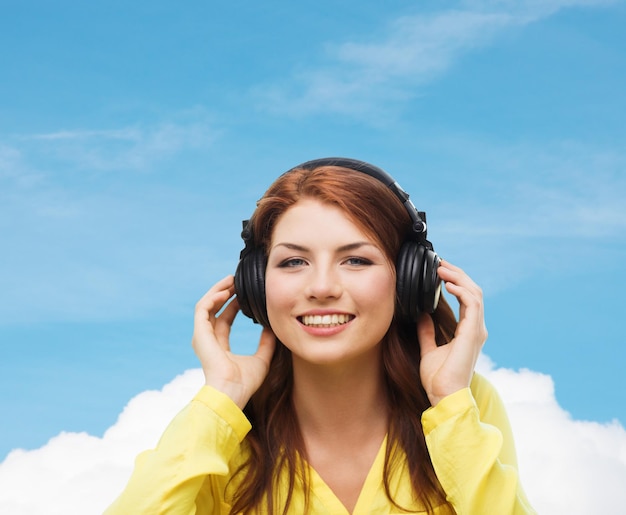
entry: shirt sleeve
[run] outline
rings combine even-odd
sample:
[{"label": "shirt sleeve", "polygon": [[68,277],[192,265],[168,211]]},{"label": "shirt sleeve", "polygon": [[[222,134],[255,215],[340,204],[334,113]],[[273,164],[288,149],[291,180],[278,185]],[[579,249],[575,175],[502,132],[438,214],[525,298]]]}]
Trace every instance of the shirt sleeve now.
[{"label": "shirt sleeve", "polygon": [[423,412],[422,421],[427,444],[436,474],[449,500],[459,515],[519,515],[536,513],[529,503],[520,484],[516,455],[511,427],[503,404],[494,387],[480,375],[476,374],[470,388],[466,388],[444,398],[434,407]]},{"label": "shirt sleeve", "polygon": [[240,449],[241,443],[251,427],[245,416],[227,395],[205,385],[194,398],[172,421],[165,431],[155,449],[143,452],[137,457],[134,470],[125,489],[113,504],[105,511],[103,515],[154,515],[158,514],[177,515],[210,514],[219,513],[223,500],[224,486],[229,476],[229,463],[233,455]]}]

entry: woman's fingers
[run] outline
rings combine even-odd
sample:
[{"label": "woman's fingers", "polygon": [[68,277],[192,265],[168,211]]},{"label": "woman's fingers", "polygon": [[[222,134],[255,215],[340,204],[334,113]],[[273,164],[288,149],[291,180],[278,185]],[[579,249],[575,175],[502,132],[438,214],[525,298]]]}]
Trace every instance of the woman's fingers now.
[{"label": "woman's fingers", "polygon": [[266,364],[268,368],[272,358],[275,348],[276,342],[276,338],[273,332],[268,328],[264,328],[261,334],[257,351],[256,350],[255,356],[260,359]]},{"label": "woman's fingers", "polygon": [[417,324],[418,341],[420,346],[420,354],[423,356],[437,348],[435,334],[435,330],[434,323],[430,315],[426,314],[422,314],[419,318]]},{"label": "woman's fingers", "polygon": [[220,343],[225,348],[229,348],[228,343],[232,325],[239,311],[239,305],[236,298],[228,303],[220,315],[216,319],[214,329],[216,337]]},{"label": "woman's fingers", "polygon": [[231,276],[227,276],[219,281],[209,289],[201,299],[196,303],[196,314],[208,321],[209,317],[204,315],[214,316],[217,314],[227,300],[234,295],[234,278]]},{"label": "woman's fingers", "polygon": [[224,349],[228,349],[228,337],[232,323],[238,311],[238,306],[236,302],[229,303],[225,310],[219,318],[222,321],[218,322],[217,314],[234,294],[234,280],[232,276],[227,276],[219,281],[209,289],[205,295],[197,302],[194,315],[194,349],[198,343],[210,341],[215,338]]},{"label": "woman's fingers", "polygon": [[446,261],[442,261],[440,266],[438,268],[438,273],[440,277],[445,283],[447,288],[450,286],[460,292],[462,288],[472,295],[482,299],[482,290],[462,269]]},{"label": "woman's fingers", "polygon": [[447,291],[456,297],[459,302],[459,324],[457,328],[457,336],[462,332],[470,331],[473,337],[474,343],[478,343],[483,344],[487,337],[487,332],[484,320],[484,313],[483,294],[481,288],[461,269],[447,262],[438,268],[438,272],[445,285]]}]

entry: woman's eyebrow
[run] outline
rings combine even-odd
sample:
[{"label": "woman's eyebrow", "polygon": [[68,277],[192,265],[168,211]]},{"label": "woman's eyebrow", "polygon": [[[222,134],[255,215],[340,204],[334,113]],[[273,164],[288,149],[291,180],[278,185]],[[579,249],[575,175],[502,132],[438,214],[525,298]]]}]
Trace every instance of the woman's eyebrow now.
[{"label": "woman's eyebrow", "polygon": [[[337,248],[337,252],[343,252],[357,250],[365,246],[376,247],[375,245],[370,242],[366,241],[359,241],[343,245]],[[307,247],[295,243],[285,242],[281,242],[274,245],[273,248],[284,247],[290,250],[294,250],[302,252],[307,252],[311,250]]]},{"label": "woman's eyebrow", "polygon": [[308,248],[294,243],[282,242],[276,244],[272,246],[272,249],[279,247],[284,247],[290,250],[294,250],[302,252],[306,252],[310,250]]},{"label": "woman's eyebrow", "polygon": [[374,247],[377,248],[371,242],[365,241],[359,241],[353,243],[347,244],[340,247],[337,250],[341,252],[356,250],[366,246]]}]

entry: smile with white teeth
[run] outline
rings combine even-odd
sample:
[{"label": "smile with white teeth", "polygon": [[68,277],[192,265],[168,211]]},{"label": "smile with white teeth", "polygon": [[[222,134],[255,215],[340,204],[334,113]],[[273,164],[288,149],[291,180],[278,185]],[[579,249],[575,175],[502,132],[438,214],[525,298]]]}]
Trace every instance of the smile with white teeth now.
[{"label": "smile with white teeth", "polygon": [[324,315],[305,315],[299,318],[303,324],[307,326],[324,327],[324,328],[342,325],[348,322],[354,318],[353,315],[345,314],[328,314]]}]

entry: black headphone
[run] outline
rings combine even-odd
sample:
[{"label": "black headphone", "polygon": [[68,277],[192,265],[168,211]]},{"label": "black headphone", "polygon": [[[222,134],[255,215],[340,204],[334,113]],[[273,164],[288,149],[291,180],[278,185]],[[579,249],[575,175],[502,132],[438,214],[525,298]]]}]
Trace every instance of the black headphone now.
[{"label": "black headphone", "polygon": [[[409,320],[416,321],[420,313],[432,313],[436,309],[441,291],[441,280],[436,272],[441,260],[434,251],[432,245],[427,239],[426,217],[424,212],[419,212],[410,200],[408,195],[389,174],[377,167],[365,162],[347,158],[333,157],[308,161],[293,168],[311,170],[323,166],[339,166],[369,175],[386,185],[404,205],[412,221],[412,230],[410,235],[401,246],[396,262],[397,299],[402,315]],[[235,275],[235,289],[241,310],[247,316],[266,327],[270,326],[266,309],[265,274],[267,259],[264,249],[254,245],[253,236],[245,219],[243,226],[242,237],[245,243]]]}]

